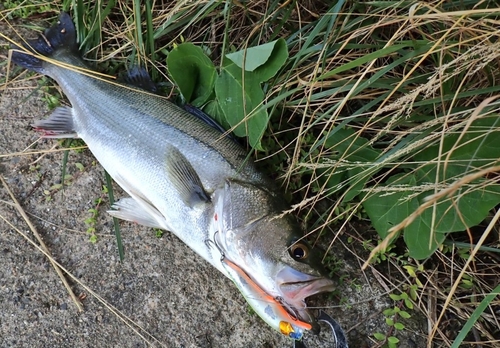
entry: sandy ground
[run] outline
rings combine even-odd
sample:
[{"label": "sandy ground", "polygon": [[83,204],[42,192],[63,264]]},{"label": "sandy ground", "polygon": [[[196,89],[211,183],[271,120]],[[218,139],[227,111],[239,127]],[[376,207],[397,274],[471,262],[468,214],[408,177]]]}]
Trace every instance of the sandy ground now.
[{"label": "sandy ground", "polygon": [[[156,238],[154,230],[125,222],[121,223],[125,255],[124,263],[119,261],[113,231],[112,219],[105,212],[109,207],[107,197],[102,191],[104,180],[103,170],[89,151],[70,152],[67,171],[74,177],[64,190],[50,191],[52,186],[61,182],[62,152],[46,152],[58,143],[53,140],[40,140],[30,126],[33,120],[48,116],[48,106],[42,98],[48,94],[39,89],[40,76],[28,80],[22,79],[11,81],[6,89],[0,91],[0,158],[2,162],[1,174],[44,240],[55,260],[75,276],[78,281],[67,277],[74,292],[82,298],[83,312],[78,311],[47,258],[27,240],[36,240],[27,225],[14,207],[5,187],[0,188],[0,347],[138,347],[153,346],[176,347],[292,347],[292,342],[269,328],[260,318],[250,312],[246,303],[232,283],[171,234],[165,233],[162,238]],[[369,336],[378,331],[387,332],[381,311],[391,305],[387,298],[377,299],[384,291],[371,276],[362,277],[357,261],[345,269],[352,270],[357,286],[344,285],[340,292],[352,306],[326,310],[347,330],[352,348],[374,346]],[[94,200],[103,197],[96,223],[98,242],[90,244],[85,221],[91,214],[87,211],[95,207]],[[400,347],[425,347],[424,343],[412,332],[401,341]],[[311,339],[308,346],[332,347],[332,342]],[[320,302],[326,306],[338,306],[338,299],[323,297]],[[1,41],[0,62],[5,62],[7,57],[5,41]],[[4,23],[0,23],[0,32],[14,36]],[[19,154],[27,148],[31,151],[42,150],[41,154]],[[5,77],[7,64],[1,64],[0,79]],[[115,186],[115,197],[122,197],[122,191]],[[97,293],[105,302],[100,302],[88,289]],[[77,168],[76,163],[83,164],[83,171]]]}]

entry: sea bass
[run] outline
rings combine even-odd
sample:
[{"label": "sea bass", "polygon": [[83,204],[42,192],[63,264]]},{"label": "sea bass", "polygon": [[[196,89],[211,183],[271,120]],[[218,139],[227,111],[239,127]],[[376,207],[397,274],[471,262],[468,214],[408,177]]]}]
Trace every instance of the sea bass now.
[{"label": "sea bass", "polygon": [[120,199],[109,213],[116,217],[172,232],[203,258],[232,280],[258,315],[275,329],[294,339],[300,339],[304,331],[316,327],[316,321],[306,307],[304,299],[312,295],[333,290],[333,281],[322,276],[319,255],[305,242],[294,218],[284,213],[283,198],[247,158],[247,154],[236,142],[225,136],[211,123],[184,110],[161,97],[133,86],[91,76],[88,67],[78,53],[75,28],[69,15],[62,12],[58,22],[35,40],[26,41],[25,49],[15,48],[11,59],[18,65],[51,77],[58,83],[73,107],[58,107],[47,120],[37,121],[34,125],[47,138],[78,137],[84,140],[98,161],[130,197]]}]

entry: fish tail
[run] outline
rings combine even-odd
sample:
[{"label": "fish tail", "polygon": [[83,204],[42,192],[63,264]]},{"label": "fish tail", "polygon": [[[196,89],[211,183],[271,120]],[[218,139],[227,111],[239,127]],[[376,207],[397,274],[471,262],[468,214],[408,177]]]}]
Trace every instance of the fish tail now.
[{"label": "fish tail", "polygon": [[30,52],[49,57],[53,55],[55,51],[60,49],[77,50],[76,35],[75,27],[69,14],[62,11],[58,21],[55,25],[48,29],[36,39],[32,40],[27,40],[25,44],[23,45],[25,49],[15,46],[11,47],[17,50],[12,52],[12,61],[17,64],[27,69],[42,73],[43,73],[43,60],[35,56],[22,51],[26,49]]}]

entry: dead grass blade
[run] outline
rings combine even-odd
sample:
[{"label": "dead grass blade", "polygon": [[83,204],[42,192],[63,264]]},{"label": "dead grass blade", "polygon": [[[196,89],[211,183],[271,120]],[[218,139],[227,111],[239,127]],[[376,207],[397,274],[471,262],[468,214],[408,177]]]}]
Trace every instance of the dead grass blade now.
[{"label": "dead grass blade", "polygon": [[[40,244],[40,248],[48,258],[56,272],[60,278],[62,282],[68,293],[72,299],[79,312],[83,311],[83,307],[82,305],[72,290],[60,268],[56,263],[54,259],[51,257],[50,253],[43,240],[38,233],[35,227],[31,222],[29,218],[15,197],[2,175],[0,175],[0,180],[2,184],[9,194],[11,198],[14,203],[14,206],[18,212],[22,217],[36,238],[39,244]],[[9,221],[3,219],[7,222]]]}]

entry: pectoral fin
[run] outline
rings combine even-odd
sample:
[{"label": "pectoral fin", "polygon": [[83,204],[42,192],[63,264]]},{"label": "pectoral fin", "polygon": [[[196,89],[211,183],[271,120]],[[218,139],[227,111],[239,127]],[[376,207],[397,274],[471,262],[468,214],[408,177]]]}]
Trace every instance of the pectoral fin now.
[{"label": "pectoral fin", "polygon": [[36,121],[33,125],[34,128],[42,132],[43,134],[42,136],[46,138],[74,138],[78,137],[74,130],[73,123],[73,109],[67,106],[62,107],[57,107],[48,118],[49,119]]},{"label": "pectoral fin", "polygon": [[179,193],[184,203],[191,207],[193,207],[200,203],[205,203],[210,201],[210,199],[203,187],[200,179],[195,170],[184,156],[174,147],[170,147],[167,152],[166,157],[166,169],[170,180]]}]

